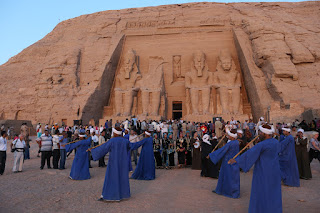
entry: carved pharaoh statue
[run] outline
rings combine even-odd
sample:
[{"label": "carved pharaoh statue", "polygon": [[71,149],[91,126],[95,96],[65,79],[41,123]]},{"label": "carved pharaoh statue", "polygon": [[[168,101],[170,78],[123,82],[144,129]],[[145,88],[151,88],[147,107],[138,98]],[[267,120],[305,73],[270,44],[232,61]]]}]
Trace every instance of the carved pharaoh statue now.
[{"label": "carved pharaoh statue", "polygon": [[115,91],[115,108],[114,106],[116,116],[120,116],[121,114],[121,106],[124,106],[123,116],[127,116],[131,115],[132,106],[133,102],[133,97],[136,96],[139,89],[137,86],[137,81],[141,79],[141,75],[139,72],[136,62],[136,56],[134,51],[133,50],[129,50],[126,54],[123,61],[121,66],[120,71],[116,78]]},{"label": "carved pharaoh statue", "polygon": [[[161,99],[161,93],[163,90],[164,78],[163,69],[163,65],[164,61],[162,57],[156,57],[158,56],[154,57],[149,57],[149,70],[148,74],[144,76],[142,80],[141,81],[140,80],[141,84],[140,88],[141,90],[142,110],[143,116],[151,115],[155,116],[159,116],[159,111]],[[149,106],[151,102],[151,110]]]},{"label": "carved pharaoh statue", "polygon": [[173,56],[173,72],[175,76],[175,78],[180,78],[182,77],[181,72],[181,57],[180,55],[177,55]]},{"label": "carved pharaoh statue", "polygon": [[[231,114],[229,113],[237,114],[239,113],[240,101],[240,89],[241,85],[240,74],[236,69],[236,67],[231,55],[228,51],[221,51],[218,60],[216,71],[214,74],[214,84],[217,89],[217,91],[220,96],[220,101],[222,109],[222,114]],[[229,103],[229,92],[231,92],[232,101]],[[232,111],[230,112],[229,108],[230,103],[232,105]]]},{"label": "carved pharaoh statue", "polygon": [[185,86],[187,90],[186,92],[189,94],[192,108],[192,114],[197,115],[199,114],[199,108],[198,110],[199,102],[199,91],[201,91],[202,100],[203,114],[209,114],[210,92],[211,86],[208,84],[211,74],[209,71],[205,56],[205,55],[202,51],[198,51],[194,53],[191,68],[191,70],[185,74]]}]

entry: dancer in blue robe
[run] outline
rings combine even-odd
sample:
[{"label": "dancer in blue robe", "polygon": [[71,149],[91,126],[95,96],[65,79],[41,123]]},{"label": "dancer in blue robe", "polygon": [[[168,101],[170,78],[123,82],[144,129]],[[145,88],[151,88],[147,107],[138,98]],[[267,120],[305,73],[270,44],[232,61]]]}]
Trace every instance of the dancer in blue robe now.
[{"label": "dancer in blue robe", "polygon": [[228,163],[232,164],[237,162],[244,172],[248,172],[251,167],[255,164],[253,172],[251,192],[250,199],[249,209],[249,213],[278,213],[282,212],[281,178],[280,171],[278,154],[280,149],[278,141],[272,137],[273,132],[270,126],[265,124],[265,125],[259,127],[260,131],[259,133],[259,137],[262,141],[258,143],[252,148],[248,150],[244,153],[235,159],[231,159]]},{"label": "dancer in blue robe", "polygon": [[89,165],[88,156],[88,152],[85,151],[90,147],[91,143],[92,142],[88,139],[84,139],[86,135],[80,135],[80,141],[66,145],[66,152],[70,152],[74,149],[76,148],[76,152],[72,165],[70,174],[70,178],[74,180],[83,180],[90,179]]},{"label": "dancer in blue robe", "polygon": [[146,138],[139,142],[136,142],[143,144],[138,162],[137,166],[134,172],[131,177],[132,179],[145,180],[154,180],[155,178],[155,164],[153,148],[153,138],[151,137],[151,133],[147,132],[145,132]]},{"label": "dancer in blue robe", "polygon": [[130,197],[129,172],[128,157],[127,159],[129,148],[136,149],[143,144],[138,142],[136,143],[131,143],[126,139],[122,137],[121,129],[117,127],[116,129],[113,129],[113,133],[114,137],[107,142],[100,146],[94,149],[90,149],[94,161],[101,159],[100,158],[110,152],[109,157],[108,164],[106,172],[104,184],[101,197],[98,201],[119,201]]},{"label": "dancer in blue robe", "polygon": [[[131,150],[129,150],[128,153],[127,157],[128,159],[129,171],[132,171],[133,170],[131,160]],[[124,134],[126,134],[122,137],[124,138],[128,140],[129,140],[130,134],[129,136],[129,132],[128,134],[129,130],[125,130]]]},{"label": "dancer in blue robe", "polygon": [[128,163],[128,167],[129,171],[133,171],[131,159],[131,149],[129,149],[127,155]]},{"label": "dancer in blue robe", "polygon": [[236,141],[237,136],[237,132],[235,130],[231,130],[231,132],[227,130],[229,140],[228,143],[221,148],[209,154],[210,160],[216,165],[222,158],[222,162],[219,175],[218,182],[216,188],[213,192],[217,193],[217,194],[232,198],[239,198],[240,194],[240,174],[239,165],[236,164],[230,165],[227,162],[239,152],[239,143],[237,139]]},{"label": "dancer in blue robe", "polygon": [[280,142],[284,140],[285,139],[285,135],[281,134],[279,138],[279,140]]},{"label": "dancer in blue robe", "polygon": [[289,186],[298,187],[300,186],[300,180],[298,166],[296,157],[295,146],[295,142],[293,137],[290,133],[291,130],[288,128],[282,128],[285,138],[281,141],[280,142],[280,148],[279,159],[281,175],[281,178],[284,184]]}]

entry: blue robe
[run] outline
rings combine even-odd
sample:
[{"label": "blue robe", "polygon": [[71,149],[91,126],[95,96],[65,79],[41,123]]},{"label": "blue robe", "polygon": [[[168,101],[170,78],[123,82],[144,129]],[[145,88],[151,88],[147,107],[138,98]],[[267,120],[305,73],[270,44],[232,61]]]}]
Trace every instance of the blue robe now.
[{"label": "blue robe", "polygon": [[286,137],[280,142],[280,149],[279,160],[281,173],[281,177],[283,181],[284,184],[290,186],[299,187],[300,185],[299,173],[296,156],[295,149],[295,143],[294,139],[292,135],[290,135]]},{"label": "blue robe", "polygon": [[[131,150],[128,150],[128,159],[129,171],[132,171],[133,170],[131,160]],[[129,136],[131,135],[127,134],[123,136],[125,139],[129,140]]]},{"label": "blue robe", "polygon": [[74,149],[76,148],[77,149],[72,165],[71,169],[70,176],[73,180],[83,180],[90,179],[89,164],[88,158],[89,154],[86,150],[90,147],[91,143],[91,141],[87,139],[70,144],[66,145],[66,152],[70,152]]},{"label": "blue robe", "polygon": [[209,154],[211,161],[215,164],[217,164],[222,158],[222,164],[220,170],[219,177],[216,189],[212,192],[216,192],[218,194],[226,196],[232,198],[239,198],[240,194],[240,175],[239,166],[240,165],[236,164],[231,165],[227,162],[236,155],[239,151],[239,144],[238,140],[234,140],[229,142],[226,145],[219,149]]},{"label": "blue robe", "polygon": [[128,140],[129,140],[129,136],[131,136],[129,134],[125,134],[123,137]]},{"label": "blue robe", "polygon": [[251,167],[255,164],[252,181],[251,193],[250,198],[249,213],[271,213],[269,212],[275,213],[282,212],[281,178],[280,171],[278,154],[280,149],[279,143],[276,139],[272,138],[258,143],[252,148],[247,151],[240,156],[235,159],[244,172],[248,172]]},{"label": "blue robe", "polygon": [[142,144],[135,143],[131,143],[126,139],[122,137],[116,137],[111,139],[107,142],[100,146],[96,148],[91,150],[91,153],[94,161],[98,160],[109,152],[110,152],[109,157],[105,178],[102,194],[102,198],[105,200],[114,201],[119,201],[123,199],[126,199],[130,197],[129,172],[128,160],[127,156],[129,151],[131,147],[133,148],[137,148]]},{"label": "blue robe", "polygon": [[128,150],[127,159],[128,159],[128,163],[129,167],[128,167],[130,172],[131,171],[133,170],[132,166],[131,157],[131,150],[132,149]]},{"label": "blue robe", "polygon": [[[135,146],[143,144],[141,151],[137,166],[134,172],[131,177],[132,179],[145,180],[151,180],[155,179],[155,164],[153,148],[153,139],[152,137],[148,137],[139,142],[135,143],[132,143],[136,145]],[[137,148],[135,147],[136,148],[131,148],[133,149]]]}]

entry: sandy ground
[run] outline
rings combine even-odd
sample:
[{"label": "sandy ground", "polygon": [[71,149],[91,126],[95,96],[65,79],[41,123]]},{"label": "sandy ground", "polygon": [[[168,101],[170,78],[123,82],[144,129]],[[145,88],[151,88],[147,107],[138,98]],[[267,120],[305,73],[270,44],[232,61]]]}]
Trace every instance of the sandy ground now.
[{"label": "sandy ground", "polygon": [[[248,211],[250,195],[252,175],[252,171],[240,174],[241,182],[241,197],[238,199],[233,199],[220,196],[212,192],[217,183],[217,179],[205,178],[200,177],[200,171],[192,170],[188,168],[182,169],[165,170],[161,169],[156,170],[156,179],[152,181],[148,181],[130,180],[131,194],[131,198],[120,202],[105,203],[97,201],[100,196],[104,180],[106,168],[98,168],[98,162],[91,162],[94,168],[90,169],[91,179],[82,181],[75,181],[68,178],[72,164],[73,154],[67,159],[66,170],[56,170],[44,168],[44,170],[40,170],[40,158],[36,157],[38,149],[34,141],[31,145],[31,159],[24,161],[23,173],[12,173],[13,155],[8,149],[7,154],[7,159],[6,170],[3,176],[0,176],[0,212],[119,212],[227,212],[243,213]],[[315,160],[311,163],[313,178],[312,180],[301,180],[301,187],[297,188],[282,186],[283,212],[319,212],[320,206],[320,163]]]}]

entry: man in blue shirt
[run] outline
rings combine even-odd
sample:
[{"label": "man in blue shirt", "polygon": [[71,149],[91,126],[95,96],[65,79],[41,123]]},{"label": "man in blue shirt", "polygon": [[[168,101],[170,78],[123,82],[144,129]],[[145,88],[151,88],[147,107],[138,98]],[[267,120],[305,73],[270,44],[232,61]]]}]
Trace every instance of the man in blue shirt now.
[{"label": "man in blue shirt", "polygon": [[253,138],[255,135],[255,125],[252,120],[253,119],[250,119],[248,124],[249,130],[252,135]]}]

